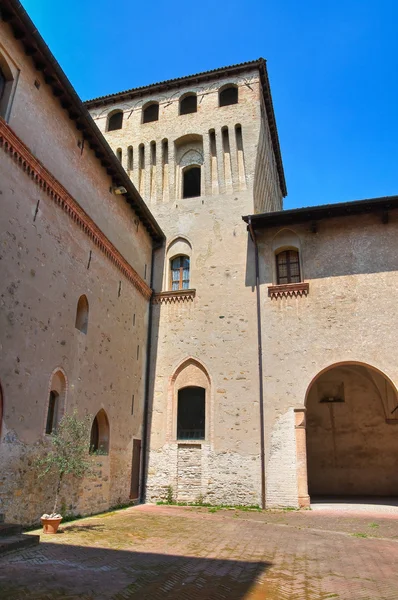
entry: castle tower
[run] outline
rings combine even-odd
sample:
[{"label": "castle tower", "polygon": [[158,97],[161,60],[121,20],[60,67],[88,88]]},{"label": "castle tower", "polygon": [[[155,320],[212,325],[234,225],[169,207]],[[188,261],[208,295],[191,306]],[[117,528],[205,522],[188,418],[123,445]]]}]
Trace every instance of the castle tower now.
[{"label": "castle tower", "polygon": [[259,60],[169,81],[90,100],[86,106],[167,236],[166,248],[156,258],[153,306],[152,375],[150,383],[149,448],[147,500],[156,500],[171,494],[179,501],[194,501],[202,498],[211,503],[242,504],[259,504],[261,479],[256,304],[252,267],[253,261],[247,256],[253,251],[241,215],[282,209],[282,199],[286,192],[282,163],[265,61]]}]

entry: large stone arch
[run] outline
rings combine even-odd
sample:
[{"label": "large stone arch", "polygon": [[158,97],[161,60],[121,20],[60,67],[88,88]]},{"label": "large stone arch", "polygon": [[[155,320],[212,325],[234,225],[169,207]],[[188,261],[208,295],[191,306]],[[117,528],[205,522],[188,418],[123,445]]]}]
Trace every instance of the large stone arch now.
[{"label": "large stone arch", "polygon": [[321,370],[312,380],[306,392],[305,409],[297,411],[296,428],[297,450],[298,488],[305,491],[307,481],[310,496],[348,495],[385,496],[398,495],[398,471],[395,466],[398,453],[398,431],[395,427],[398,423],[398,393],[395,385],[385,373],[373,366],[362,362],[348,361],[333,364]]}]

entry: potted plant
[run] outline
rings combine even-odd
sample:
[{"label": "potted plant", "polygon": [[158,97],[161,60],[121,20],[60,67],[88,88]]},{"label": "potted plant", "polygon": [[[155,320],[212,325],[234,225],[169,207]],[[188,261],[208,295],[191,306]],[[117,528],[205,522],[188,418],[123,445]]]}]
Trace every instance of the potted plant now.
[{"label": "potted plant", "polygon": [[37,464],[40,469],[39,478],[48,475],[54,475],[56,484],[54,504],[52,513],[42,515],[41,520],[43,527],[43,533],[55,534],[62,519],[61,515],[56,512],[62,484],[66,475],[81,478],[92,470],[89,458],[89,434],[92,420],[90,415],[80,419],[76,410],[71,414],[67,414],[62,417],[56,429],[51,435],[51,448],[45,450],[45,455],[37,460]]}]

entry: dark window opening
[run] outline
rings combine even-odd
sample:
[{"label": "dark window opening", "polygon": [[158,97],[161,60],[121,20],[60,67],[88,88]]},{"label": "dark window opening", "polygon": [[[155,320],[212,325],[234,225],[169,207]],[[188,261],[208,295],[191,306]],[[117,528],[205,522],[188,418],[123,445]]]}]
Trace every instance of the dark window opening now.
[{"label": "dark window opening", "polygon": [[119,147],[116,151],[116,155],[119,161],[122,162],[122,151]]},{"label": "dark window opening", "polygon": [[189,257],[185,256],[179,256],[171,260],[171,286],[173,290],[189,289],[190,265],[190,261]]},{"label": "dark window opening", "polygon": [[237,150],[243,152],[243,146],[242,129],[240,125],[236,125],[235,128],[236,140]]},{"label": "dark window opening", "polygon": [[129,146],[128,148],[127,161],[127,166],[128,170],[133,170],[133,147]]},{"label": "dark window opening", "polygon": [[87,334],[88,326],[89,310],[89,306],[87,298],[85,295],[82,295],[78,301],[76,314],[75,327],[80,331],[85,334]]},{"label": "dark window opening", "polygon": [[277,284],[297,283],[301,281],[300,271],[299,254],[296,250],[288,250],[278,253],[276,257],[277,277]]},{"label": "dark window opening", "polygon": [[201,167],[191,167],[193,168],[186,169],[183,173],[183,198],[197,197],[201,195]]},{"label": "dark window opening", "polygon": [[177,427],[177,439],[182,440],[201,440],[205,439],[205,389],[200,387],[192,387],[184,388],[178,391],[178,404]]},{"label": "dark window opening", "polygon": [[187,96],[180,101],[180,115],[183,115],[197,112],[197,96],[192,94],[192,95]]},{"label": "dark window opening", "polygon": [[123,118],[123,113],[124,112],[120,111],[115,113],[109,117],[108,126],[108,131],[110,131],[117,130],[122,128]]},{"label": "dark window opening", "polygon": [[97,452],[99,448],[99,428],[98,421],[97,417],[95,417],[92,425],[90,439],[90,451],[93,452]]},{"label": "dark window opening", "polygon": [[0,100],[2,99],[4,94],[6,83],[6,79],[4,74],[2,70],[0,68]]},{"label": "dark window opening", "polygon": [[94,453],[103,455],[107,455],[109,452],[109,443],[110,433],[109,422],[105,411],[102,408],[97,414],[94,419],[92,425],[90,437],[90,453]]},{"label": "dark window opening", "polygon": [[143,123],[147,123],[157,121],[159,117],[159,104],[158,106],[157,102],[146,107],[143,111]]},{"label": "dark window opening", "polygon": [[57,420],[58,414],[58,404],[59,394],[55,391],[51,391],[49,397],[49,403],[47,416],[46,429],[46,434],[50,434],[56,431]]},{"label": "dark window opening", "polygon": [[219,95],[219,106],[221,107],[238,103],[238,88],[236,87],[229,87],[222,90]]}]

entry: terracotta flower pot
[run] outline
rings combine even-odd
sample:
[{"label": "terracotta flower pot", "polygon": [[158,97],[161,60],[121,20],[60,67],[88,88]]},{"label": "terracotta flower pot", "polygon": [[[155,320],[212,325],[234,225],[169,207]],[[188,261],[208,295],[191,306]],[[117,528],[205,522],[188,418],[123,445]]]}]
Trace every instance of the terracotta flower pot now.
[{"label": "terracotta flower pot", "polygon": [[45,518],[41,517],[41,522],[43,526],[43,533],[46,534],[56,534],[60,523],[61,523],[62,519],[62,517],[58,518]]}]

